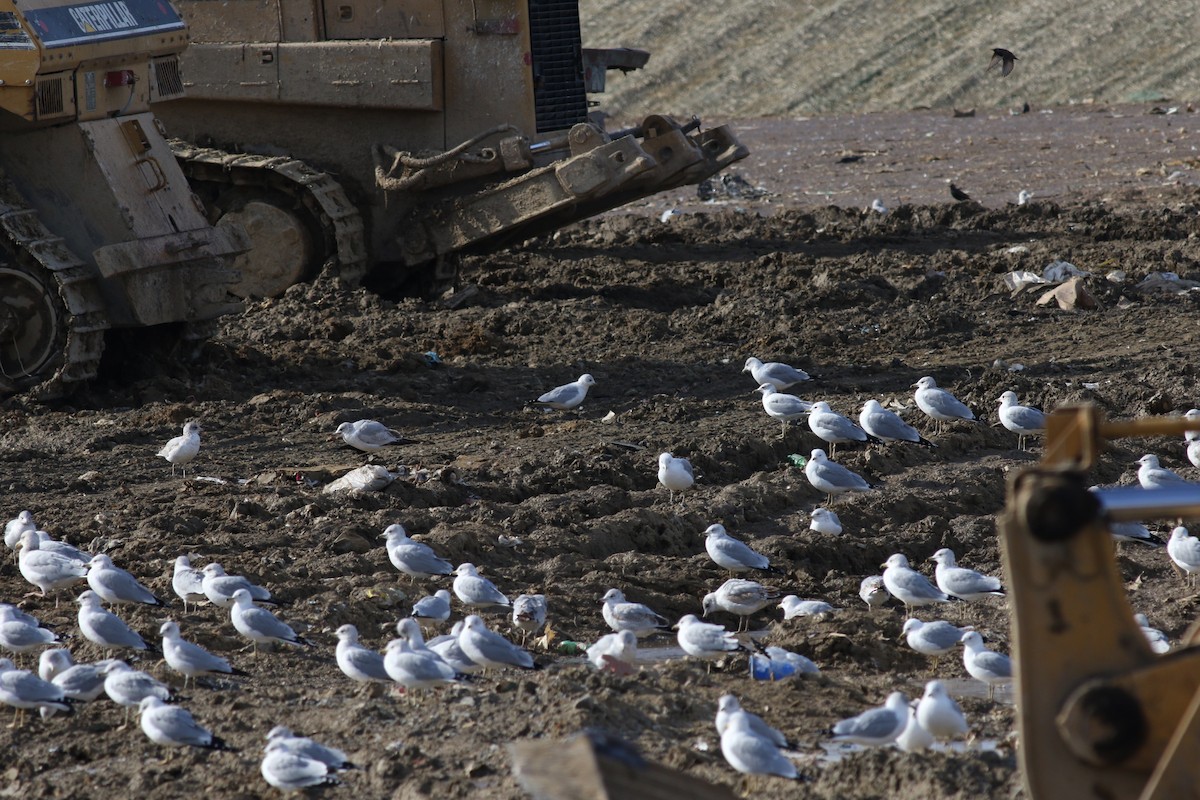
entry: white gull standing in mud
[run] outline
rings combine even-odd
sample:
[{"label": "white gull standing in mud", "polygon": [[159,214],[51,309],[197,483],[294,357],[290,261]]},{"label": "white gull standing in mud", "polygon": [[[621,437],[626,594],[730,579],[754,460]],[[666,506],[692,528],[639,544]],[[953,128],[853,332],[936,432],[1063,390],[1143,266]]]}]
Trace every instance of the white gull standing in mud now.
[{"label": "white gull standing in mud", "polygon": [[674,502],[676,492],[682,493],[693,487],[695,481],[694,472],[690,461],[685,458],[676,458],[669,452],[664,452],[659,455],[657,475],[659,483],[669,490],[670,496],[670,502]]},{"label": "white gull standing in mud", "polygon": [[845,467],[830,460],[823,449],[813,449],[804,469],[806,477],[813,488],[827,495],[829,504],[832,504],[834,497],[845,493],[869,491],[875,487],[863,478]]},{"label": "white gull standing in mud", "polygon": [[885,442],[908,442],[932,448],[937,446],[921,436],[917,429],[902,419],[899,415],[883,407],[877,400],[870,399],[865,402],[859,416],[859,423],[863,430]]},{"label": "white gull standing in mud", "polygon": [[182,469],[184,478],[186,478],[186,465],[192,461],[198,453],[201,444],[200,437],[201,427],[199,423],[194,421],[189,421],[183,426],[182,435],[172,438],[156,453],[171,463],[173,477],[177,466]]},{"label": "white gull standing in mud", "polygon": [[914,394],[914,399],[918,407],[928,416],[935,421],[935,426],[939,431],[949,423],[956,420],[975,421],[976,417],[968,407],[949,392],[938,387],[933,377],[925,376],[912,386],[917,390]]},{"label": "white gull standing in mud", "polygon": [[742,372],[750,372],[753,379],[760,387],[764,384],[770,384],[775,391],[781,391],[799,383],[810,380],[810,376],[805,372],[780,362],[764,362],[755,357],[749,357],[745,362]]},{"label": "white gull standing in mud", "polygon": [[809,412],[813,404],[794,395],[782,393],[771,384],[765,382],[756,389],[762,396],[762,405],[765,412],[774,419],[781,420],[781,431],[780,438],[785,438],[788,423],[806,416]]},{"label": "white gull standing in mud", "polygon": [[584,373],[576,381],[556,387],[541,395],[536,402],[552,409],[565,410],[572,410],[581,405],[585,399],[589,388],[596,384],[593,375]]}]

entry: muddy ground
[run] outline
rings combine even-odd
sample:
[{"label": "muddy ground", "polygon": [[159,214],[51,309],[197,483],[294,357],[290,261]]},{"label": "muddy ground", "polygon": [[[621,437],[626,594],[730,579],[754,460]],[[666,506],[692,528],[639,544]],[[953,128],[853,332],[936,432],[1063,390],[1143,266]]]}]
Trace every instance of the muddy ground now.
[{"label": "muddy ground", "polygon": [[[1006,475],[1038,458],[995,424],[960,424],[937,437],[912,404],[910,384],[930,374],[993,423],[999,395],[1009,389],[1042,408],[1090,399],[1114,417],[1180,413],[1198,404],[1196,294],[1143,291],[1137,284],[1160,269],[1200,280],[1200,193],[1184,184],[1107,191],[1113,181],[1027,204],[894,204],[887,215],[771,198],[709,206],[677,216],[613,215],[464,265],[462,284],[477,290],[457,309],[423,298],[386,299],[327,279],[251,305],[192,358],[146,351],[109,364],[107,377],[68,403],[45,406],[11,398],[0,413],[4,517],[26,508],[54,535],[108,554],[167,598],[185,636],[228,656],[251,676],[187,691],[186,707],[241,752],[166,755],[106,701],[0,735],[0,793],[30,797],[196,796],[239,798],[273,795],[257,771],[265,733],[279,723],[345,749],[363,769],[344,775],[350,791],[362,797],[520,797],[505,744],[530,737],[563,737],[591,725],[629,738],[648,757],[744,793],[749,785],[722,760],[712,723],[717,697],[729,691],[799,742],[805,783],[758,782],[760,797],[1010,798],[1019,792],[1012,705],[987,700],[956,658],[943,661],[935,675],[953,681],[976,738],[967,752],[908,755],[892,749],[825,758],[826,728],[901,689],[918,695],[932,666],[897,639],[905,614],[894,605],[872,614],[856,595],[860,580],[896,551],[931,573],[926,559],[940,547],[952,547],[963,564],[991,573],[1001,570],[994,518],[1003,506]],[[823,674],[772,685],[749,680],[741,657],[712,670],[682,660],[647,666],[632,677],[603,676],[557,648],[539,653],[540,673],[492,673],[476,683],[407,700],[351,683],[333,663],[334,629],[352,621],[369,645],[382,647],[412,600],[450,582],[409,583],[390,565],[379,533],[395,521],[457,563],[473,561],[508,594],[545,592],[557,640],[589,642],[606,632],[598,599],[611,586],[675,619],[700,610],[700,598],[726,577],[705,557],[701,531],[718,521],[788,571],[773,586],[843,608],[826,619],[779,622],[778,611],[753,618],[767,640],[812,657]],[[787,458],[820,445],[803,424],[786,432],[765,415],[742,363],[749,355],[790,362],[814,375],[797,393],[854,416],[869,397],[896,404],[939,448],[843,447],[837,460],[883,484],[880,490],[836,502],[846,532],[836,538],[808,530],[808,513],[824,501]],[[250,656],[222,611],[206,605],[185,614],[169,588],[172,561],[183,552],[261,581],[288,605],[279,613],[318,645]],[[368,458],[329,439],[339,421],[377,418],[420,441],[374,457],[402,476],[378,494],[329,495],[322,486]],[[1173,638],[1183,633],[1194,612],[1163,551],[1128,548],[1119,558],[1136,606]],[[1097,309],[1069,311],[1036,305],[1039,292],[1010,295],[1001,278],[1011,270],[1040,271],[1057,258],[1087,270]],[[1178,440],[1119,443],[1094,470],[1096,483],[1130,482],[1143,451],[1192,476]],[[0,569],[0,596],[74,633],[74,604],[24,596],[28,587],[8,560]],[[703,476],[679,507],[655,481],[655,458],[665,450],[689,457]],[[184,480],[155,451],[190,418],[203,421],[203,447]],[[530,404],[540,393],[585,371],[597,380],[580,412],[546,412]],[[997,599],[963,613],[998,650],[1008,647],[1007,607]],[[163,611],[121,611],[148,638],[155,638]],[[101,655],[78,637],[69,644],[80,660]],[[747,161],[739,173],[757,185],[762,162]],[[137,664],[171,679],[148,657]],[[945,152],[972,152],[948,140]]]}]

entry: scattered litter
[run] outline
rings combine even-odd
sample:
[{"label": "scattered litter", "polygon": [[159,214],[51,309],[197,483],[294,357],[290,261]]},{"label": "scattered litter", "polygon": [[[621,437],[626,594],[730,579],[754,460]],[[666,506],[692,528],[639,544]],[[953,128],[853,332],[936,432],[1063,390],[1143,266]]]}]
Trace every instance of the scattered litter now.
[{"label": "scattered litter", "polygon": [[669,221],[673,217],[678,215],[682,212],[676,208],[669,208],[664,210],[660,216],[660,222],[665,223]]},{"label": "scattered litter", "polygon": [[423,357],[427,366],[434,367],[441,365],[443,363],[441,358],[436,352],[431,350],[422,354]]},{"label": "scattered litter", "polygon": [[752,654],[749,659],[750,675],[754,680],[764,680],[777,681],[794,675],[798,669],[795,664],[779,661],[756,654]]},{"label": "scattered litter", "polygon": [[1098,306],[1097,300],[1087,289],[1081,277],[1075,277],[1045,293],[1036,301],[1036,305],[1041,306],[1057,303],[1058,307],[1064,310],[1093,309]]},{"label": "scattered litter", "polygon": [[518,547],[524,543],[523,537],[509,536],[501,533],[498,537],[497,543],[501,546],[513,548]]},{"label": "scattered litter", "polygon": [[196,476],[193,480],[195,481],[212,483],[214,484],[223,485],[229,483],[224,479],[213,476]]},{"label": "scattered litter", "polygon": [[1057,260],[1047,266],[1043,271],[1042,277],[1049,282],[1061,282],[1076,277],[1090,277],[1091,273],[1080,269],[1069,262]]},{"label": "scattered litter", "polygon": [[722,173],[704,180],[697,186],[697,197],[706,202],[712,202],[724,199],[755,199],[764,197],[770,194],[765,188],[753,186],[738,174]]},{"label": "scattered litter", "polygon": [[1049,282],[1031,271],[1020,270],[1022,271],[1013,271],[1006,274],[1003,279],[1006,286],[1011,292],[1016,293],[1031,285],[1044,284]]},{"label": "scattered litter", "polygon": [[600,421],[603,423],[610,424],[616,421],[617,416],[614,412],[610,410]]},{"label": "scattered litter", "polygon": [[1105,274],[1105,279],[1110,282],[1119,285],[1124,284],[1127,278],[1127,273],[1123,270],[1115,270]]},{"label": "scattered litter", "polygon": [[394,476],[386,468],[379,465],[368,464],[352,470],[329,484],[324,488],[324,493],[329,494],[341,491],[374,492],[384,489],[394,480]]},{"label": "scattered litter", "polygon": [[787,457],[787,461],[794,466],[799,468],[803,468],[807,462],[807,458],[799,454],[791,454]]},{"label": "scattered litter", "polygon": [[1086,389],[1091,390],[1099,389],[1101,383],[1095,382],[1086,382],[1081,385]]},{"label": "scattered litter", "polygon": [[1005,252],[1009,254],[1024,254],[1029,252],[1028,246],[1024,245],[1015,245],[1006,249]]},{"label": "scattered litter", "polygon": [[1020,363],[1012,363],[1008,368],[1008,372],[1021,372],[1025,370],[1026,366]]},{"label": "scattered litter", "polygon": [[1133,288],[1140,292],[1156,292],[1183,293],[1200,286],[1200,282],[1180,278],[1175,272],[1151,272]]}]

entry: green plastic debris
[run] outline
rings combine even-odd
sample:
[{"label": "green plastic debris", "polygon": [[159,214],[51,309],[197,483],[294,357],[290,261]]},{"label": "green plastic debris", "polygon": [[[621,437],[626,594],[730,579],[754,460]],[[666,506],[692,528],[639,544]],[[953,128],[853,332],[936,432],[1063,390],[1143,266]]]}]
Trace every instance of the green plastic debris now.
[{"label": "green plastic debris", "polygon": [[788,462],[794,466],[799,468],[803,468],[807,462],[807,458],[799,454],[790,454],[787,458]]}]

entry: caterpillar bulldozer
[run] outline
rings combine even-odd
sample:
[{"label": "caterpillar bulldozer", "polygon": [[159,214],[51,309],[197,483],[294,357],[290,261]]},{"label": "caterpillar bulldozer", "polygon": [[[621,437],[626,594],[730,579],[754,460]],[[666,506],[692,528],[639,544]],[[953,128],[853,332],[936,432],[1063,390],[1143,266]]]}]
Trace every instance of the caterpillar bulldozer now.
[{"label": "caterpillar bulldozer", "polygon": [[55,0],[0,0],[0,397],[24,390],[50,397],[66,392],[96,374],[107,330],[138,327],[202,336],[209,321],[241,306],[230,290],[238,277],[232,262],[251,242],[237,225],[214,227],[180,169],[150,106],[183,94],[178,57],[187,45],[186,25],[167,1],[139,0],[70,4]]},{"label": "caterpillar bulldozer", "polygon": [[1063,408],[1048,416],[1045,451],[1040,463],[1010,479],[1006,509],[1000,522],[1002,555],[1009,586],[1019,735],[1018,754],[1027,795],[1034,800],[1089,798],[1108,800],[1175,800],[1200,796],[1200,625],[1192,624],[1176,649],[1161,655],[1154,653],[1136,622],[1114,554],[1110,522],[1200,517],[1200,485],[1185,482],[1169,488],[1143,489],[1137,486],[1091,491],[1085,476],[1108,440],[1132,436],[1175,435],[1200,429],[1198,422],[1181,418],[1150,418],[1110,422],[1092,405]]},{"label": "caterpillar bulldozer", "polygon": [[247,230],[253,246],[238,262],[243,278],[236,291],[243,296],[272,296],[325,270],[381,290],[403,286],[420,276],[425,287],[444,285],[454,274],[458,255],[528,238],[673,186],[697,183],[748,154],[725,126],[700,131],[698,119],[681,124],[667,115],[651,114],[632,129],[608,132],[593,120],[588,92],[603,91],[607,69],[639,69],[649,56],[643,50],[582,48],[578,0],[175,0],[190,29],[191,45],[180,57],[186,97],[161,108],[180,165],[218,228],[228,224]]}]

